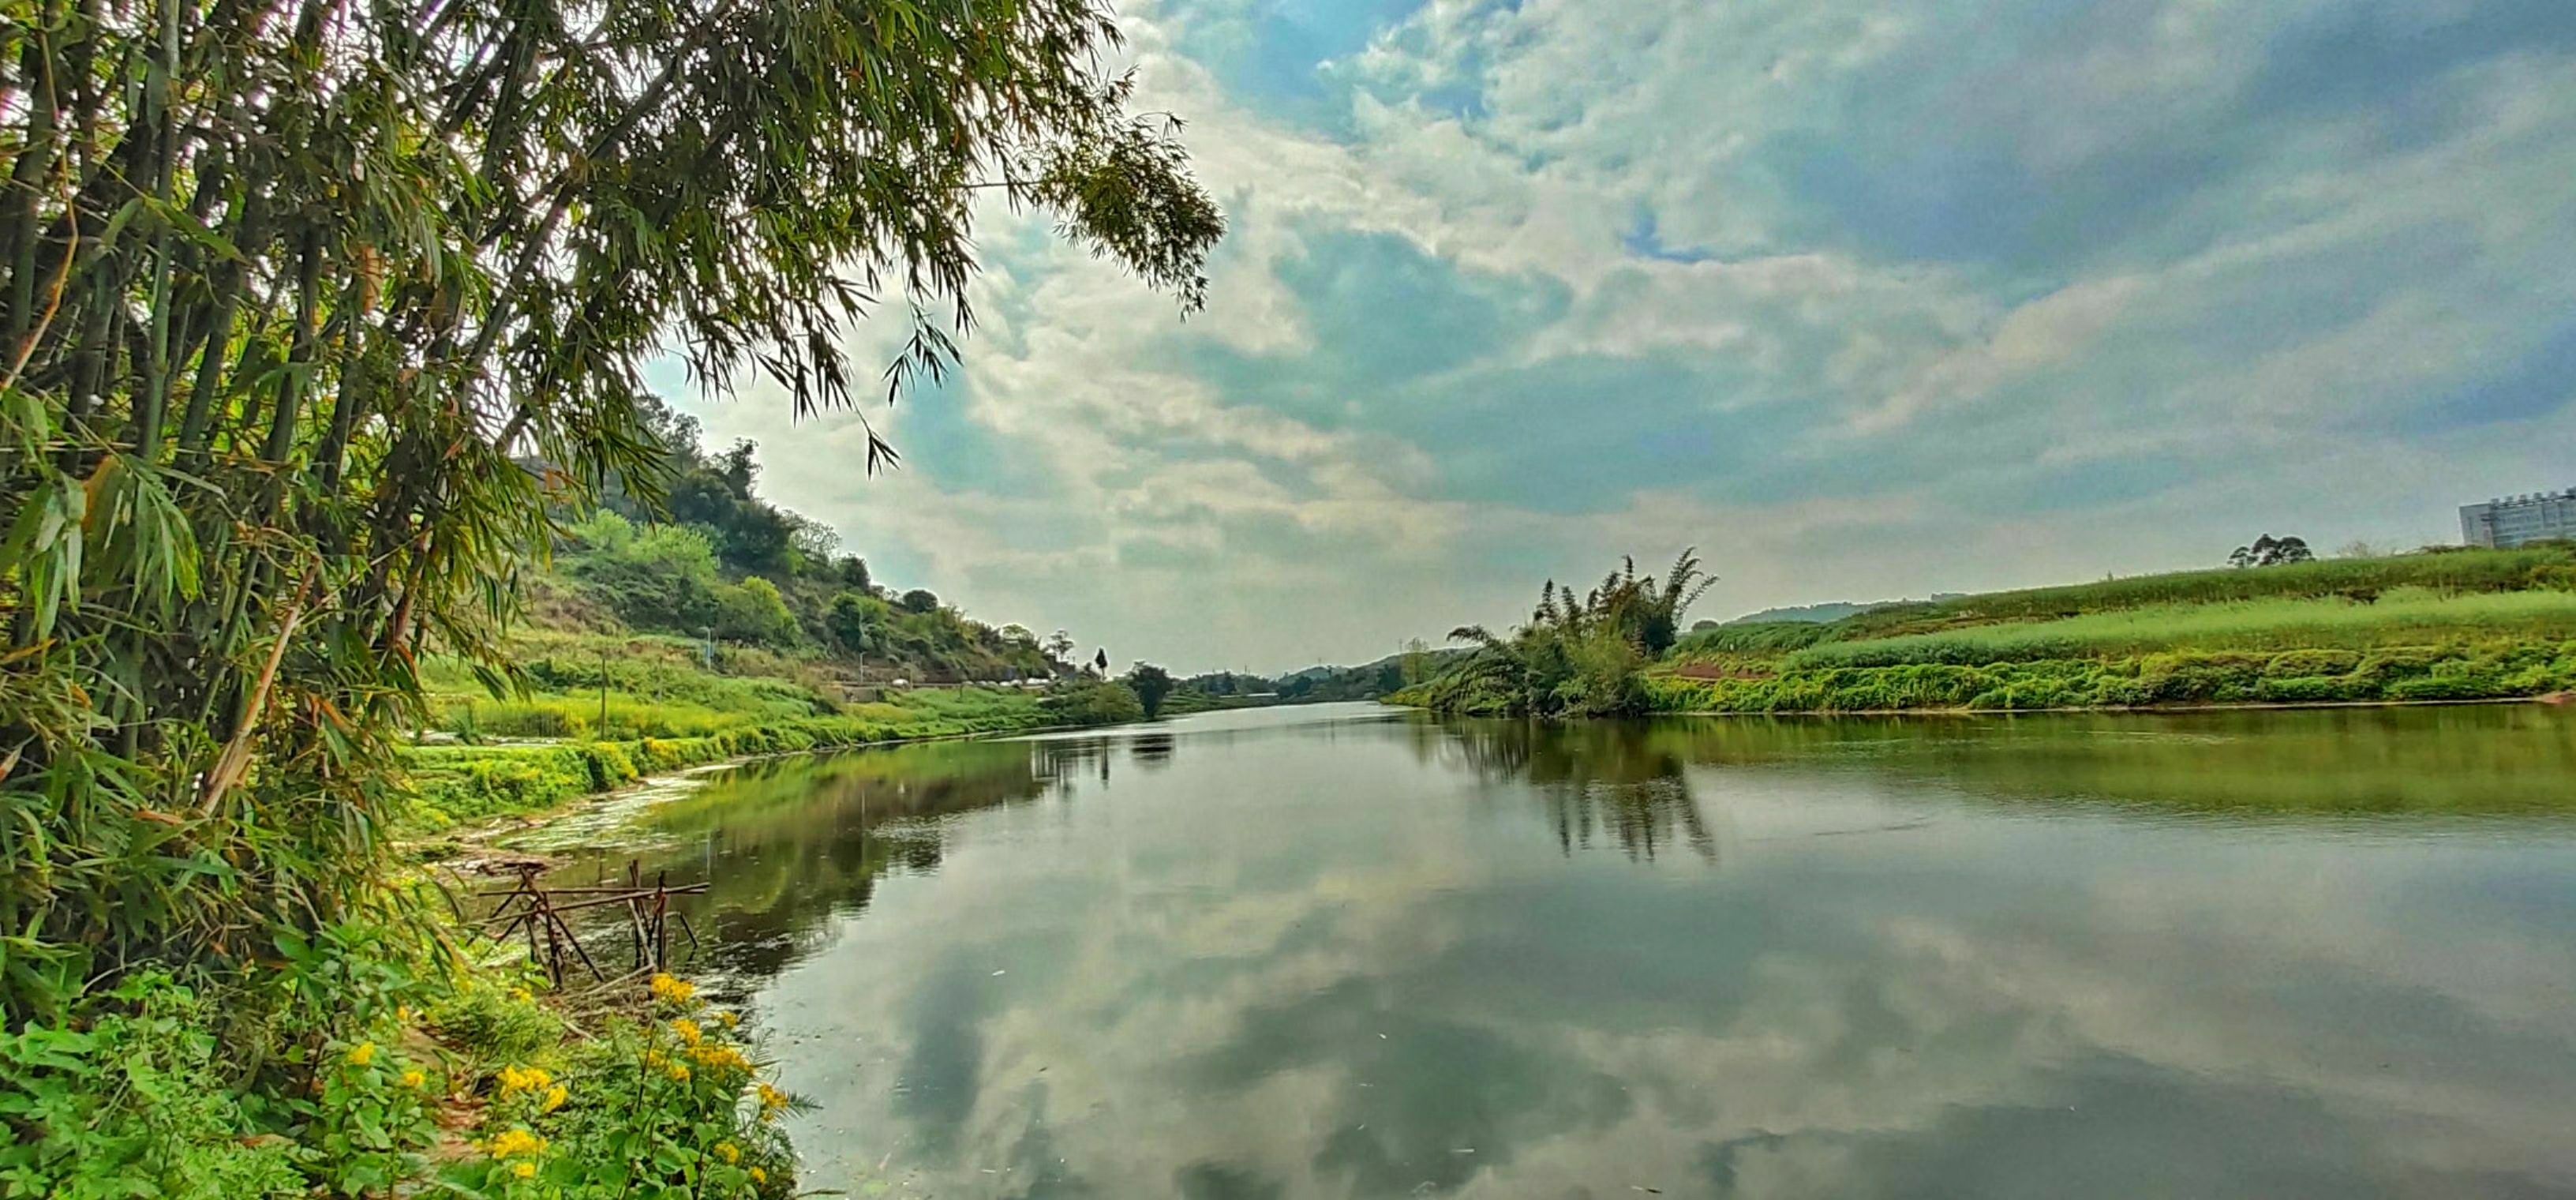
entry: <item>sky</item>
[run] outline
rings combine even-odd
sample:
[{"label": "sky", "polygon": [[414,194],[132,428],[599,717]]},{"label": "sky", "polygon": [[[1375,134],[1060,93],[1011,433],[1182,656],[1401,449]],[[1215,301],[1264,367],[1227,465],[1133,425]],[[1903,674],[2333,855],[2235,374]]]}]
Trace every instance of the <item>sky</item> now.
[{"label": "sky", "polygon": [[[868,477],[855,414],[794,420],[783,397],[750,380],[727,398],[670,390],[717,442],[757,440],[765,495],[830,526],[890,584],[928,587],[984,619],[1071,630],[1084,647],[1188,670],[1365,662],[1463,623],[1524,620],[1543,579],[1594,581],[1630,552],[1650,571],[1694,545],[1721,580],[1691,615],[1722,619],[1773,605],[1918,596],[2212,565],[2261,532],[2397,548],[2457,539],[2458,504],[2576,483],[2576,6],[2563,0],[1979,0],[1894,6],[1867,0],[1130,0],[1119,8],[1143,108],[1182,114],[1198,172],[1231,220],[1199,315],[1051,235],[1044,216],[984,215],[978,327],[952,380],[869,415],[906,456],[900,471]],[[858,352],[883,358],[898,330],[853,330]]]}]

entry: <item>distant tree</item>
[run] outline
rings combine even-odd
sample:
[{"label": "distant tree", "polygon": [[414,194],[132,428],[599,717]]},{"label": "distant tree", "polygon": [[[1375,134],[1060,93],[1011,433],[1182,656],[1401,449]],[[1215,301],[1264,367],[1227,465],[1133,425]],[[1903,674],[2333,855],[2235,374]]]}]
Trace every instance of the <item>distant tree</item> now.
[{"label": "distant tree", "polygon": [[1697,633],[1720,628],[1720,623],[1711,619],[1702,619],[1691,623],[1690,632]]},{"label": "distant tree", "polygon": [[1423,639],[1416,638],[1406,641],[1401,659],[1401,684],[1407,686],[1425,681],[1430,675],[1429,647]]},{"label": "distant tree", "polygon": [[2229,565],[2240,569],[2312,561],[2315,556],[2303,539],[2295,536],[2276,539],[2267,533],[2259,536],[2252,544],[2236,548],[2228,557]]},{"label": "distant tree", "polygon": [[798,639],[796,622],[777,587],[766,578],[752,576],[735,585],[721,585],[715,589],[716,613],[713,624],[717,636],[773,646],[793,645]]},{"label": "distant tree", "polygon": [[925,614],[937,610],[940,606],[939,598],[929,590],[917,588],[903,592],[899,602],[901,608],[907,612],[917,614]]},{"label": "distant tree", "polygon": [[1105,676],[1110,663],[1109,658],[1106,653],[1105,648],[1101,648],[1096,654],[1093,664],[1096,670]]},{"label": "distant tree", "polygon": [[1062,662],[1070,662],[1071,656],[1075,648],[1075,642],[1069,635],[1068,631],[1060,628],[1047,638],[1044,644],[1044,649],[1050,658]]},{"label": "distant tree", "polygon": [[864,654],[873,647],[887,612],[884,602],[864,593],[844,591],[834,597],[826,614],[825,623],[836,645],[845,652],[854,656]]},{"label": "distant tree", "polygon": [[829,576],[836,573],[834,553],[838,546],[838,534],[825,524],[788,511],[790,549],[795,557],[794,566],[798,575],[820,574]]},{"label": "distant tree", "polygon": [[1175,688],[1174,680],[1164,668],[1140,662],[1132,667],[1125,680],[1140,702],[1147,720],[1156,717],[1165,698]]},{"label": "distant tree", "polygon": [[836,567],[837,579],[843,586],[864,594],[873,592],[873,586],[869,567],[863,559],[855,556],[847,556],[838,560]]},{"label": "distant tree", "polygon": [[1718,580],[1702,570],[1694,547],[1680,554],[1658,590],[1652,576],[1644,577],[1640,598],[1643,604],[1635,632],[1640,647],[1650,656],[1660,656],[1678,641],[1680,617]]},{"label": "distant tree", "polygon": [[726,484],[734,499],[741,501],[749,501],[757,474],[756,443],[748,439],[737,439],[731,447],[716,459],[714,465],[717,476]]}]

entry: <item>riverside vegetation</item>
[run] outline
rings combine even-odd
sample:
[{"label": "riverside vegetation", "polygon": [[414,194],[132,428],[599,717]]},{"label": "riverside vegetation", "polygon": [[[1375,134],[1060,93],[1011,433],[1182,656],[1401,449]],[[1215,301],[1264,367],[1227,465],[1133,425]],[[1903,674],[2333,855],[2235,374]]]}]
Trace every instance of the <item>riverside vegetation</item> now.
[{"label": "riverside vegetation", "polygon": [[[551,5],[483,0],[207,5],[167,0],[23,0],[0,28],[0,535],[0,1196],[783,1197],[796,1183],[750,1048],[673,981],[582,1020],[582,1037],[456,935],[392,844],[421,805],[409,781],[490,769],[405,756],[411,737],[451,717],[441,673],[545,697],[513,636],[524,610],[551,602],[536,569],[567,515],[621,502],[659,512],[689,500],[641,379],[656,360],[717,391],[758,370],[802,413],[853,405],[875,365],[848,362],[841,332],[874,312],[909,327],[880,397],[946,371],[972,314],[974,211],[984,197],[1050,211],[1059,233],[1196,307],[1223,217],[1189,172],[1172,117],[1130,111],[1128,84],[1102,73],[1118,31],[1096,0]],[[788,704],[745,677],[698,693],[669,740],[593,728],[622,746],[715,739],[671,759],[885,731],[897,721],[852,711],[711,725],[705,716]],[[800,595],[740,578],[702,596],[727,623],[798,615]],[[972,670],[975,658],[857,622],[895,658]],[[984,715],[908,706],[910,727],[970,726]],[[746,524],[716,550],[757,552]],[[868,466],[893,453],[870,434]]]},{"label": "riverside vegetation", "polygon": [[[1766,621],[1702,627],[1657,649],[1653,635],[1673,619],[1655,606],[1680,593],[1620,574],[1578,600],[1549,584],[1530,622],[1505,639],[1475,628],[1458,631],[1476,650],[1449,671],[1392,697],[1398,702],[1472,714],[1602,715],[1656,712],[1833,712],[2155,707],[2164,705],[2482,700],[2537,696],[2576,688],[2576,552],[2563,545],[2502,551],[2430,549],[2413,554],[2176,573],[1879,606],[1827,622]],[[1697,566],[1686,556],[1673,578]]]},{"label": "riverside vegetation", "polygon": [[[618,485],[596,508],[559,507],[552,553],[527,576],[532,609],[504,642],[516,672],[501,685],[463,656],[434,653],[421,659],[418,743],[401,751],[415,801],[406,819],[427,829],[539,811],[658,773],[737,757],[1141,719],[1169,695],[1176,713],[1217,706],[1218,700],[1174,686],[1162,669],[1141,663],[1117,680],[1072,664],[1072,641],[1062,630],[1043,642],[1021,625],[991,626],[921,589],[896,590],[874,582],[863,558],[838,554],[827,531],[757,495],[755,446],[744,441],[716,460],[698,451],[696,423],[647,400],[647,425],[670,452],[669,513],[651,511]],[[981,680],[998,685],[882,689],[883,699],[854,702],[846,697],[858,680]]]}]

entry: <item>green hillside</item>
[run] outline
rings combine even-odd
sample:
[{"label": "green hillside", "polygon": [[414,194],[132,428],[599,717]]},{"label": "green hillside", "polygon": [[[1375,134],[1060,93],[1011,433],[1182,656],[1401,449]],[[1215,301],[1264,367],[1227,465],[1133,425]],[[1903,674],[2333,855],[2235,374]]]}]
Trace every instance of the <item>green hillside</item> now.
[{"label": "green hillside", "polygon": [[1696,593],[1694,560],[1686,554],[1662,583],[1629,567],[1582,596],[1549,584],[1529,622],[1502,635],[1476,628],[1458,631],[1477,647],[1427,683],[1396,693],[1395,701],[1463,713],[1585,715],[1655,712],[1838,712],[1937,709],[2117,708],[2207,704],[2375,702],[2505,699],[2576,690],[2576,548],[2557,545],[2503,551],[2431,549],[2413,554],[2170,573],[1869,607],[1831,621],[1770,620],[1699,627],[1675,640],[1666,635]]},{"label": "green hillside", "polygon": [[2171,704],[2486,699],[2536,695],[2576,687],[2576,554],[2555,546],[2505,551],[2465,550],[2152,575],[1887,606],[1826,623],[1749,623],[1702,630],[1685,637],[1644,680],[1648,706],[1663,711],[1848,711],[1921,708],[2127,707]]},{"label": "green hillside", "polygon": [[557,632],[660,635],[795,659],[842,680],[955,682],[1042,678],[1073,672],[1073,642],[1062,630],[1045,639],[1023,626],[976,620],[926,588],[893,586],[877,578],[864,558],[841,547],[831,529],[760,497],[755,444],[741,440],[720,454],[704,450],[696,420],[655,405],[645,421],[669,452],[666,469],[649,478],[613,480],[596,509],[556,512],[557,537],[529,585],[536,625]]},{"label": "green hillside", "polygon": [[666,469],[649,478],[614,479],[598,507],[551,513],[558,536],[519,579],[529,616],[510,637],[506,676],[433,652],[419,664],[427,704],[404,756],[417,824],[431,826],[536,811],[653,773],[748,755],[1141,719],[1145,709],[1127,683],[1100,679],[1072,663],[1072,641],[1060,631],[1043,642],[1027,628],[977,621],[925,589],[895,589],[876,582],[863,558],[841,552],[829,530],[758,496],[752,443],[706,455],[694,420],[653,405],[645,422],[670,451]]}]

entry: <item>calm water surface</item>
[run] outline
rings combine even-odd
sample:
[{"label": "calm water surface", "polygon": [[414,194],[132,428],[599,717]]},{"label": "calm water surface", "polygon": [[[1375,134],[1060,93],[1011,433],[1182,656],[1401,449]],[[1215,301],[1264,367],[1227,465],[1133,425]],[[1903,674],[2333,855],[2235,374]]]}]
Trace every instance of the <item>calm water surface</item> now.
[{"label": "calm water surface", "polygon": [[931,746],[756,765],[644,812],[631,832],[675,879],[713,878],[714,964],[755,1012],[789,1085],[821,1105],[794,1125],[809,1187],[936,1197],[1816,1196],[2037,1197],[2565,1196],[2576,1192],[2576,715],[2538,708],[1878,721],[1710,721],[1558,727],[1448,721],[1356,705],[1215,714],[1109,733]]}]

